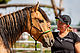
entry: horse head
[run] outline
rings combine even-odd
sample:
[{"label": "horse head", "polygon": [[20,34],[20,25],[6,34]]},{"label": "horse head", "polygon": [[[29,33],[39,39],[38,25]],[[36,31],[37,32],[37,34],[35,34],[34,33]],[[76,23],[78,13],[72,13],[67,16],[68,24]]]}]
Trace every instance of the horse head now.
[{"label": "horse head", "polygon": [[32,37],[33,35],[33,38],[37,41],[41,42],[42,43],[44,47],[49,47],[53,45],[54,41],[53,35],[51,31],[50,30],[50,29],[47,24],[48,21],[49,23],[49,20],[46,15],[44,11],[40,8],[39,7],[39,3],[33,7],[28,11],[31,11],[27,13],[30,13],[30,16],[27,17],[29,17],[28,22],[28,30],[31,35]]}]

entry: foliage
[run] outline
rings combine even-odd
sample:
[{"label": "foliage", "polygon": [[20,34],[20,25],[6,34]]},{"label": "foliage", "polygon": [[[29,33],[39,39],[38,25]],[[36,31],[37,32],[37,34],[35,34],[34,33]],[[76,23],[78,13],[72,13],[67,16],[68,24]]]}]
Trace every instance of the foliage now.
[{"label": "foliage", "polygon": [[50,50],[46,50],[43,52],[47,53],[51,53],[51,51]]},{"label": "foliage", "polygon": [[78,25],[79,27],[80,25],[80,21]]},{"label": "foliage", "polygon": [[[14,48],[35,48],[35,44],[33,43],[15,43],[14,46]],[[41,51],[40,50],[36,51],[32,51],[24,50],[14,50],[14,52],[18,53],[16,52],[27,53],[40,53]],[[43,53],[51,53],[51,51],[49,50],[44,50]],[[34,41],[30,36],[29,37],[28,41]],[[37,46],[37,48],[40,48],[41,46],[42,45],[38,43]]]},{"label": "foliage", "polygon": [[5,4],[9,1],[11,0],[0,0],[0,4]]},{"label": "foliage", "polygon": [[55,21],[51,21],[51,25],[56,25]]}]

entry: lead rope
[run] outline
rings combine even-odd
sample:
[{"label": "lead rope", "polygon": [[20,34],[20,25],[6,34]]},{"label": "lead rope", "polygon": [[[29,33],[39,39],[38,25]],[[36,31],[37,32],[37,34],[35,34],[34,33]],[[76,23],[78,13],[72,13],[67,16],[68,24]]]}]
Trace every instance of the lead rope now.
[{"label": "lead rope", "polygon": [[32,35],[31,34],[32,26],[31,24],[30,35],[35,41],[35,51],[37,51],[37,39],[36,41]]},{"label": "lead rope", "polygon": [[35,40],[35,51],[37,51],[37,40]]},{"label": "lead rope", "polygon": [[36,41],[35,39],[35,51],[37,51],[37,41],[43,34],[50,32],[52,30],[48,30],[48,31],[43,32],[38,38]]},{"label": "lead rope", "polygon": [[35,41],[35,51],[37,51],[37,39],[36,41],[32,35],[31,36],[32,25],[33,25],[31,16],[31,12],[28,8],[30,17],[31,24],[30,35]]}]

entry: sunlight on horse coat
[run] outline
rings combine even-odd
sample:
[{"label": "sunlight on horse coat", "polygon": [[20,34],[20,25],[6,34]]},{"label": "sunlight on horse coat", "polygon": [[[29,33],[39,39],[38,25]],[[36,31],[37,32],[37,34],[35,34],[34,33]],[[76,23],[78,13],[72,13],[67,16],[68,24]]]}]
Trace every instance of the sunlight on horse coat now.
[{"label": "sunlight on horse coat", "polygon": [[[20,36],[23,32],[27,32],[31,34],[34,38],[36,40],[40,41],[43,45],[45,47],[49,47],[53,45],[54,41],[54,39],[51,31],[47,33],[43,34],[42,33],[51,29],[49,27],[48,29],[47,22],[50,22],[44,11],[40,8],[38,6],[40,5],[38,4],[33,7],[27,7],[21,10],[8,14],[4,16],[1,16],[0,21],[0,53],[9,53],[12,51],[10,49],[13,45],[19,38]],[[40,38],[37,37],[41,36],[40,37]]]}]

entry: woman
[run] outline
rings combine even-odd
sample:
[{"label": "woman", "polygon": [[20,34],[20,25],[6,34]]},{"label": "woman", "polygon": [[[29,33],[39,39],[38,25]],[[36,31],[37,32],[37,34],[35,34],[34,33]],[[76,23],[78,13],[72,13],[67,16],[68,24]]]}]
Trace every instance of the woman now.
[{"label": "woman", "polygon": [[80,53],[80,38],[76,33],[72,32],[72,28],[70,26],[71,22],[71,18],[67,15],[63,15],[59,18],[56,19],[58,19],[57,24],[58,30],[61,32],[53,32],[53,35],[55,39],[55,41],[52,47],[51,48],[51,52],[54,53]]}]

